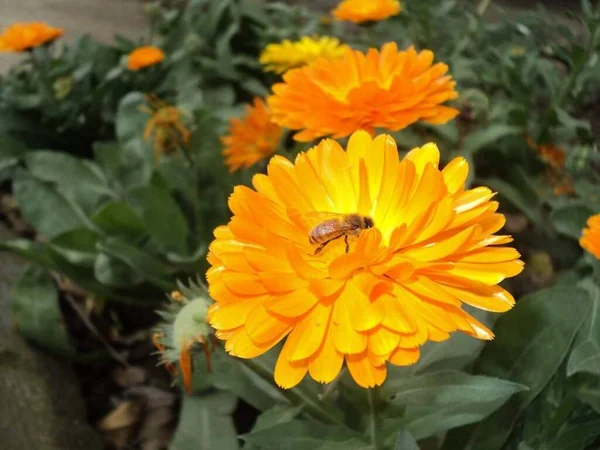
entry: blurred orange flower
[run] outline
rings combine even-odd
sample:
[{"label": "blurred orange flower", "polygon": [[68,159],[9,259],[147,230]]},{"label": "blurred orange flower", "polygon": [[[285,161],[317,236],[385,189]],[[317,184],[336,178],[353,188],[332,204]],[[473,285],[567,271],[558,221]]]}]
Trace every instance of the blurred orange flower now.
[{"label": "blurred orange flower", "polygon": [[168,104],[155,96],[152,95],[145,97],[149,107],[144,106],[140,107],[140,110],[150,115],[144,130],[144,139],[147,140],[154,138],[154,155],[157,160],[164,154],[171,154],[177,151],[181,147],[187,147],[191,138],[191,131],[184,125],[184,113],[178,108]]},{"label": "blurred orange flower", "polygon": [[31,22],[27,23],[17,23],[10,26],[4,30],[0,36],[0,52],[23,52],[53,41],[64,34],[64,29],[55,28],[41,22]]},{"label": "blurred orange flower", "polygon": [[224,148],[222,153],[225,158],[225,163],[231,173],[243,168],[250,167],[275,152],[279,144],[283,131],[279,126],[273,123],[271,113],[262,99],[255,97],[252,105],[246,105],[246,114],[242,119],[234,118],[230,120],[229,134],[221,139]]},{"label": "blurred orange flower", "polygon": [[397,0],[343,0],[332,12],[333,16],[338,20],[344,21],[348,21],[359,24],[364,22],[384,20],[392,16],[399,14],[401,10],[401,3]]},{"label": "blurred orange flower", "polygon": [[269,350],[287,336],[273,373],[277,384],[288,389],[299,383],[307,373],[318,382],[329,383],[337,376],[345,362],[354,380],[362,387],[381,385],[386,377],[386,362],[399,366],[415,364],[425,341],[444,341],[457,329],[479,339],[493,339],[492,332],[461,308],[463,303],[485,310],[504,313],[515,304],[512,296],[496,284],[521,272],[524,266],[516,249],[498,246],[512,241],[511,236],[494,234],[502,228],[506,218],[497,212],[498,203],[490,200],[495,194],[485,186],[465,191],[469,163],[459,156],[442,170],[438,169],[440,155],[435,143],[414,149],[401,161],[394,139],[384,134],[373,138],[362,130],[351,135],[346,152],[336,141],[325,139],[306,153],[299,154],[294,163],[275,155],[268,166],[268,173],[253,176],[254,189],[237,185],[228,203],[234,215],[228,225],[217,228],[208,258],[212,266],[207,273],[210,294],[216,303],[209,308],[209,321],[231,355],[251,359]]},{"label": "blurred orange flower", "polygon": [[590,217],[587,222],[587,228],[583,229],[582,236],[579,241],[581,246],[597,258],[600,259],[600,214],[597,214]]},{"label": "blurred orange flower", "polygon": [[546,176],[549,182],[553,187],[553,191],[556,196],[575,193],[572,180],[568,174],[564,173],[564,169],[566,160],[566,154],[564,149],[558,146],[550,144],[536,144],[530,136],[526,136],[526,140],[529,146],[538,153],[539,157],[548,165]]},{"label": "blurred orange flower", "polygon": [[283,77],[284,82],[273,85],[273,94],[267,101],[273,113],[273,121],[283,127],[300,131],[293,137],[299,141],[308,141],[331,134],[336,138],[348,136],[356,130],[363,129],[371,132],[378,127],[397,131],[419,120],[434,124],[446,123],[458,114],[458,110],[440,104],[459,96],[454,89],[455,83],[450,76],[445,76],[449,66],[442,63],[432,64],[434,55],[429,49],[417,53],[413,47],[405,51],[398,51],[396,43],[386,43],[381,50],[371,49],[365,54],[355,50],[346,50],[343,58],[338,60],[319,60],[308,66],[288,71]]},{"label": "blurred orange flower", "polygon": [[127,66],[129,70],[134,71],[140,70],[140,69],[155,65],[159,63],[165,59],[165,54],[160,48],[153,46],[144,46],[136,49],[128,55]]}]

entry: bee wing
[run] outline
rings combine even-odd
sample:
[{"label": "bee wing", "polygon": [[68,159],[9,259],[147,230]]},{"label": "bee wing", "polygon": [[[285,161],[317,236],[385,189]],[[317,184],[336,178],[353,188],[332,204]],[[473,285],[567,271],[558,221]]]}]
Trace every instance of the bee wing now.
[{"label": "bee wing", "polygon": [[300,216],[304,222],[308,224],[310,227],[314,227],[324,222],[332,220],[336,220],[341,222],[344,220],[345,214],[342,214],[333,212],[311,211],[310,212],[302,213]]}]

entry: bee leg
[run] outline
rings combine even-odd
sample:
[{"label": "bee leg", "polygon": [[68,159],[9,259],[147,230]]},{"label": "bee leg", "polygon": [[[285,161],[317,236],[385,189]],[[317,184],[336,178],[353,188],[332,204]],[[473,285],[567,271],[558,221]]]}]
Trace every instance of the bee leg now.
[{"label": "bee leg", "polygon": [[345,247],[345,252],[348,253],[349,253],[349,246],[348,237],[347,233],[344,237]]}]

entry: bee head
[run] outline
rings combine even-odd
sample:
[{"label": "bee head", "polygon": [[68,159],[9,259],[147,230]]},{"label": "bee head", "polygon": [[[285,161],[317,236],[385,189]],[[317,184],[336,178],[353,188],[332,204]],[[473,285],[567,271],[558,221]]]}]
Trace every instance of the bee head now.
[{"label": "bee head", "polygon": [[365,217],[364,220],[365,224],[365,228],[367,229],[372,228],[374,227],[374,223],[373,219],[369,217]]}]

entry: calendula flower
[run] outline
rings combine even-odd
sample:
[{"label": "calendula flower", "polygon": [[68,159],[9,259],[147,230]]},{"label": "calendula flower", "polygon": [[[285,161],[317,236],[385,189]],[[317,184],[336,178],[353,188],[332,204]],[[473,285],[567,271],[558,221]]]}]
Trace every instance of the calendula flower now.
[{"label": "calendula flower", "polygon": [[415,363],[420,357],[419,347],[427,341],[442,341],[458,330],[480,339],[492,339],[492,332],[461,308],[463,303],[485,310],[503,313],[515,304],[512,296],[496,284],[521,272],[524,266],[516,249],[498,246],[512,241],[511,236],[494,234],[504,226],[505,217],[497,212],[498,203],[491,200],[495,193],[486,187],[464,190],[469,166],[462,156],[453,160],[442,170],[438,168],[440,155],[435,143],[414,149],[401,161],[394,139],[386,134],[373,138],[362,130],[351,135],[346,152],[337,142],[327,139],[296,158],[295,163],[275,155],[269,163],[268,174],[254,175],[253,188],[237,186],[228,202],[234,216],[228,224],[217,228],[208,258],[212,266],[207,273],[210,293],[215,302],[209,309],[209,321],[231,355],[251,359],[265,352],[287,337],[275,366],[274,378],[279,387],[292,388],[307,374],[320,383],[332,382],[345,363],[355,381],[364,388],[382,384],[386,377],[386,363],[403,366]]},{"label": "calendula flower", "polygon": [[165,59],[165,54],[160,48],[153,46],[144,46],[136,49],[128,55],[127,64],[128,69],[132,71],[136,71],[147,67],[155,65],[161,62]]},{"label": "calendula flower", "polygon": [[229,133],[220,140],[224,146],[223,155],[227,166],[230,172],[251,166],[275,152],[281,139],[283,130],[277,125],[273,123],[271,113],[262,99],[255,97],[252,105],[246,105],[246,115],[240,119],[236,118],[231,119]]},{"label": "calendula flower", "polygon": [[401,3],[397,0],[342,0],[332,12],[333,16],[338,20],[344,21],[348,21],[359,24],[366,22],[384,20],[392,16],[399,14],[401,10]]},{"label": "calendula flower", "polygon": [[3,30],[2,34],[0,34],[0,52],[23,52],[51,42],[65,34],[63,29],[55,28],[41,22],[30,22],[28,23],[17,23],[10,26]]},{"label": "calendula flower", "polygon": [[168,310],[160,313],[166,321],[153,335],[153,341],[161,355],[163,363],[171,375],[175,376],[178,372],[182,375],[183,385],[189,394],[192,388],[192,364],[191,349],[197,345],[201,345],[205,354],[207,370],[211,372],[211,353],[215,351],[216,343],[213,332],[207,322],[207,311],[209,302],[200,285],[193,284],[188,288],[184,288],[186,291],[185,295],[178,291],[171,292],[171,299],[175,302],[170,305]]},{"label": "calendula flower", "polygon": [[148,120],[144,132],[144,139],[148,140],[154,138],[154,150],[155,158],[158,159],[164,154],[171,154],[175,152],[181,147],[187,147],[191,137],[191,131],[184,124],[184,117],[183,113],[179,108],[167,104],[155,96],[147,96],[147,102],[150,106],[149,108],[143,106],[139,109],[147,113],[151,116]]},{"label": "calendula flower", "polygon": [[347,46],[340,43],[340,41],[336,38],[324,36],[319,38],[304,36],[298,41],[293,42],[287,39],[278,44],[269,44],[260,55],[260,63],[264,66],[266,71],[272,71],[278,73],[283,73],[289,69],[304,66],[314,61],[319,58],[330,59],[338,59],[342,57]]},{"label": "calendula flower", "polygon": [[582,236],[579,242],[582,247],[593,255],[600,260],[600,214],[596,214],[588,218],[587,224],[587,228],[583,229]]},{"label": "calendula flower", "polygon": [[526,139],[529,146],[537,152],[539,156],[547,165],[546,177],[548,181],[553,187],[553,191],[556,196],[574,193],[574,189],[572,179],[565,171],[566,153],[564,149],[558,146],[549,144],[536,144],[529,135]]},{"label": "calendula flower", "polygon": [[370,132],[379,127],[396,131],[420,120],[434,124],[446,123],[458,114],[458,110],[440,105],[448,100],[456,98],[458,94],[454,89],[455,83],[450,76],[444,75],[449,68],[443,63],[432,64],[434,56],[430,50],[418,52],[412,47],[405,51],[398,51],[396,43],[386,43],[380,52],[376,49],[371,49],[365,54],[355,50],[346,50],[343,58],[339,60],[319,60],[308,66],[288,71],[283,77],[284,82],[273,85],[273,94],[267,101],[273,113],[274,122],[289,129],[300,130],[294,138],[299,141],[309,141],[322,136],[345,137],[361,128]]}]

